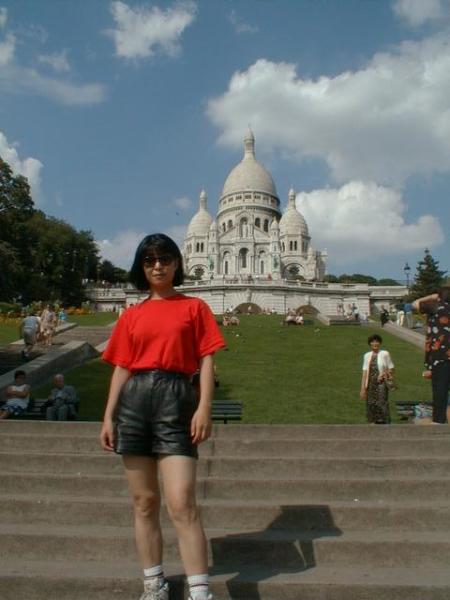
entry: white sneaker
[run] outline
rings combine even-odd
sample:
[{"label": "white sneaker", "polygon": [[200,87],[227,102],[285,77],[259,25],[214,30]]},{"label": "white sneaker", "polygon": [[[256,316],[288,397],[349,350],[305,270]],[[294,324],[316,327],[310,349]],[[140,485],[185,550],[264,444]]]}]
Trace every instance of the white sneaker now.
[{"label": "white sneaker", "polygon": [[144,591],[139,600],[169,600],[169,583],[165,580],[162,586],[159,586],[158,582],[144,582]]}]

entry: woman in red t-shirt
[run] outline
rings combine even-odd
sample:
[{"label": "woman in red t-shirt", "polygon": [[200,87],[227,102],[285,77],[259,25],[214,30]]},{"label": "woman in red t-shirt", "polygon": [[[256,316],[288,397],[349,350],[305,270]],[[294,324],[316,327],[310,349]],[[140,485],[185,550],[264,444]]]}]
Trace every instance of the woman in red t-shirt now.
[{"label": "woman in red t-shirt", "polygon": [[[208,585],[206,540],[195,499],[197,445],[207,439],[211,432],[211,405],[214,387],[213,353],[226,345],[209,307],[201,299],[184,296],[173,288],[183,282],[182,257],[178,247],[170,238],[162,234],[154,234],[144,238],[137,249],[130,277],[138,289],[149,289],[149,297],[143,302],[126,310],[117,322],[102,358],[114,366],[101,434],[101,444],[104,449],[121,453],[134,505],[136,545],[144,571],[144,591],[140,600],[168,600],[169,593],[162,567],[162,539],[160,521],[160,500],[158,469],[162,477],[166,504],[178,535],[181,555],[188,579],[191,600],[212,600]],[[198,399],[190,382],[191,376],[198,368],[200,373],[200,395]]]}]

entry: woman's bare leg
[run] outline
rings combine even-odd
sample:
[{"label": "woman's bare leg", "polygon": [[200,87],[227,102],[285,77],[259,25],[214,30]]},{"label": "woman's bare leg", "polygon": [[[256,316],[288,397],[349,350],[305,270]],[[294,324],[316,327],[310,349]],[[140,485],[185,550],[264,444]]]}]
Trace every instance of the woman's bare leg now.
[{"label": "woman's bare leg", "polygon": [[207,573],[208,568],[207,561],[207,549],[206,540],[197,505],[195,495],[196,465],[197,461],[189,456],[163,456],[160,460],[160,468],[163,480],[165,499],[169,514],[177,532],[181,556],[187,576]]},{"label": "woman's bare leg", "polygon": [[160,494],[157,476],[157,461],[152,458],[143,456],[123,455],[123,461],[133,502],[135,523],[135,535],[137,550],[142,567],[147,568],[162,564],[162,538],[160,522]]}]

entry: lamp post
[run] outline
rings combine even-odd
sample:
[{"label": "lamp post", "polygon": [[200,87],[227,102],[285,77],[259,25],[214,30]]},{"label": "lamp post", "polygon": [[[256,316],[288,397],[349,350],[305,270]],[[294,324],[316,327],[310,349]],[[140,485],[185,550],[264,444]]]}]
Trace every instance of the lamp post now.
[{"label": "lamp post", "polygon": [[407,261],[403,269],[406,277],[406,286],[409,293],[409,280],[411,268],[408,263]]}]

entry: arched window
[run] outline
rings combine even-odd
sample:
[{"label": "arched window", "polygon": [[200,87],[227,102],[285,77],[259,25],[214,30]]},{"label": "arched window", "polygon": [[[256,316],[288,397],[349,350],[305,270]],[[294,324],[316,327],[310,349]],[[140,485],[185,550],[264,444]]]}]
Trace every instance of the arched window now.
[{"label": "arched window", "polygon": [[266,218],[264,221],[263,231],[268,232],[269,230],[269,222]]},{"label": "arched window", "polygon": [[224,233],[226,230],[226,224],[225,221],[222,225],[222,229]]},{"label": "arched window", "polygon": [[255,219],[255,227],[256,227],[260,228],[261,226],[261,220],[259,217]]},{"label": "arched window", "polygon": [[296,252],[298,248],[297,245],[297,241],[294,241],[294,249]]},{"label": "arched window", "polygon": [[246,269],[247,267],[247,261],[248,249],[244,248],[242,248],[239,253],[239,260],[240,268],[242,269]]},{"label": "arched window", "polygon": [[200,250],[200,244],[198,243],[196,243],[196,252],[199,252]]},{"label": "arched window", "polygon": [[262,276],[265,272],[266,255],[265,251],[260,251],[259,256],[259,271]]},{"label": "arched window", "polygon": [[291,240],[289,243],[289,250],[292,251],[293,249],[293,243]]},{"label": "arched window", "polygon": [[203,252],[204,252],[204,245],[203,241],[200,245],[200,251]]},{"label": "arched window", "polygon": [[227,225],[228,229],[231,229],[233,227],[233,223],[232,220],[228,220],[228,224]]},{"label": "arched window", "polygon": [[247,237],[248,235],[248,225],[247,218],[242,218],[240,222],[240,237]]},{"label": "arched window", "polygon": [[231,257],[229,252],[225,252],[223,256],[223,267],[222,271],[224,275],[228,275],[230,271],[230,259]]}]

